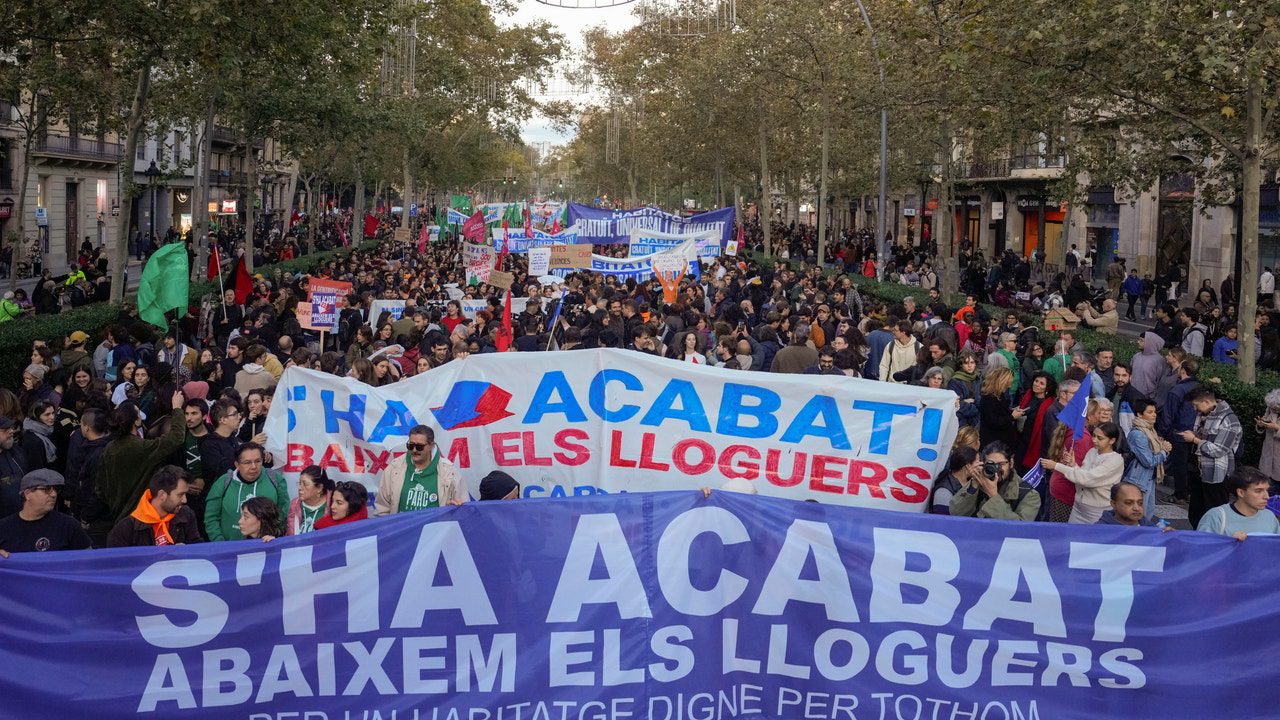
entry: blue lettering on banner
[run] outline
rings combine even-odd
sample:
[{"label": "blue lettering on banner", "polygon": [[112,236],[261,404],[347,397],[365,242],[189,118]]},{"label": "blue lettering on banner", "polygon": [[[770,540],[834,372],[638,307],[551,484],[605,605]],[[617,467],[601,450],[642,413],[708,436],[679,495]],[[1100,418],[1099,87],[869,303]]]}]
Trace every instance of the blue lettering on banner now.
[{"label": "blue lettering on banner", "polygon": [[1274,676],[1275,645],[1265,630],[1279,623],[1277,538],[1234,539],[1137,528],[1016,523],[883,512],[720,492],[600,494],[590,483],[550,491],[535,482],[525,493],[558,499],[468,504],[378,518],[274,541],[15,555],[0,562],[0,664],[0,691],[6,715],[30,720],[94,718],[411,718],[644,718],[648,720],[943,717],[1164,720],[1172,714],[1188,718],[1275,718],[1274,699],[1263,690]]},{"label": "blue lettering on banner", "polygon": [[630,233],[633,228],[671,234],[694,234],[713,230],[720,235],[717,247],[722,247],[733,238],[735,226],[735,207],[730,207],[706,212],[685,218],[654,208],[640,208],[632,210],[616,211],[595,208],[570,202],[568,208],[570,225],[576,228],[579,242],[595,244],[615,244],[630,243]]}]

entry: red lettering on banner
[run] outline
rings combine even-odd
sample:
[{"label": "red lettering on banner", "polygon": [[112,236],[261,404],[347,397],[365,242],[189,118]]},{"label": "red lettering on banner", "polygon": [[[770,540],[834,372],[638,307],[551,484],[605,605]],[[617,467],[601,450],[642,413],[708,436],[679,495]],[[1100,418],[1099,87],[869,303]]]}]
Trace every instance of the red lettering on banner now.
[{"label": "red lettering on banner", "polygon": [[656,439],[656,434],[649,432],[642,434],[641,453],[639,463],[639,468],[642,469],[660,471],[668,471],[671,464],[655,462],[653,456]]},{"label": "red lettering on banner", "polygon": [[365,467],[365,463],[364,452],[368,451],[359,446],[352,447],[354,463],[353,466],[353,472],[356,474],[363,474],[366,472]]},{"label": "red lettering on banner", "polygon": [[621,447],[623,436],[622,430],[613,430],[611,433],[610,450],[610,458],[609,465],[613,467],[629,468],[633,468],[637,466],[636,460],[628,460],[621,457]]},{"label": "red lettering on banner", "polygon": [[520,432],[499,432],[491,435],[491,442],[495,463],[500,466],[517,466],[521,463],[518,455],[520,451],[519,441],[520,437]]},{"label": "red lettering on banner", "polygon": [[779,475],[779,466],[782,460],[782,450],[776,449],[769,449],[766,454],[765,477],[770,483],[780,487],[792,487],[802,482],[805,477],[805,469],[807,465],[807,453],[801,452],[796,452],[793,459],[791,473],[789,477],[784,478]]},{"label": "red lettering on banner", "polygon": [[590,459],[590,451],[586,446],[573,442],[574,440],[583,441],[588,440],[590,436],[587,432],[576,429],[566,429],[557,433],[554,438],[554,442],[557,447],[573,452],[573,455],[559,452],[553,453],[554,459],[561,464],[572,467],[583,465]]},{"label": "red lettering on banner", "polygon": [[928,498],[929,492],[928,485],[916,481],[917,479],[928,481],[931,477],[928,471],[919,467],[900,467],[893,472],[893,479],[904,488],[892,487],[891,492],[894,498],[902,502],[916,504],[924,501]]},{"label": "red lettering on banner", "polygon": [[548,466],[552,465],[552,459],[549,457],[539,457],[536,455],[535,440],[535,433],[532,431],[524,431],[522,434],[523,457],[524,465],[529,466]]},{"label": "red lettering on banner", "polygon": [[367,472],[371,474],[376,474],[380,473],[386,469],[393,454],[391,451],[382,451],[376,452],[367,448],[364,450],[370,462]]},{"label": "red lettering on banner", "polygon": [[[714,448],[707,442],[697,439],[685,439],[677,443],[673,449],[673,461],[677,469],[681,472],[688,475],[702,475],[716,465],[716,454]],[[688,453],[689,449],[696,449],[702,453],[702,458],[696,465],[688,462]]]},{"label": "red lettering on banner", "polygon": [[[759,477],[759,464],[760,456],[756,448],[746,445],[730,445],[722,451],[719,460],[719,469],[726,478],[754,480]],[[737,455],[745,456],[748,461],[735,465],[734,462]]]},{"label": "red lettering on banner", "polygon": [[845,460],[841,458],[823,455],[813,455],[809,487],[814,491],[841,494],[845,490],[837,485],[830,485],[825,482],[829,479],[837,479],[841,477]]},{"label": "red lettering on banner", "polygon": [[447,454],[447,458],[461,469],[466,469],[470,467],[469,441],[467,437],[458,437],[453,440]]},{"label": "red lettering on banner", "polygon": [[848,493],[854,495],[862,495],[861,487],[865,485],[871,497],[880,499],[884,499],[886,495],[881,485],[888,476],[887,469],[881,464],[858,460],[851,460],[848,478]]},{"label": "red lettering on banner", "polygon": [[327,447],[318,465],[325,470],[331,468],[346,473],[350,472],[346,459],[339,444],[333,443]]},{"label": "red lettering on banner", "polygon": [[311,446],[300,444],[289,444],[287,450],[287,456],[286,465],[282,472],[300,472],[308,466],[314,464],[313,459],[314,455]]}]

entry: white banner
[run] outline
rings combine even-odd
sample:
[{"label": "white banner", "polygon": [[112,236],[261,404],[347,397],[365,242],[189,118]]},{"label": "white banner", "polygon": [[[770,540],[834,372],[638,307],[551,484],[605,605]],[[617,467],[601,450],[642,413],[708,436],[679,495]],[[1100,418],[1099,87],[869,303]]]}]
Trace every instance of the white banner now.
[{"label": "white banner", "polygon": [[722,487],[729,480],[745,480],[764,495],[894,510],[924,511],[935,474],[943,469],[957,429],[953,392],[840,377],[741,372],[668,360],[624,350],[476,354],[388,386],[375,388],[350,379],[292,367],[286,370],[265,426],[269,446],[293,484],[302,468],[319,463],[334,478],[360,480],[373,489],[388,461],[403,453],[409,429],[418,422],[433,427],[439,449],[458,466],[474,497],[485,474],[500,469],[518,480],[526,497]]},{"label": "white banner", "polygon": [[487,282],[489,274],[496,262],[496,252],[492,246],[464,242],[462,246],[462,262],[468,284],[472,284],[472,278],[479,282]]},{"label": "white banner", "polygon": [[697,257],[717,257],[721,255],[720,238],[720,231],[712,230],[689,234],[676,234],[659,232],[640,228],[633,228],[630,232],[629,257],[640,257],[654,254],[677,247],[690,240],[695,241]]},{"label": "white banner", "polygon": [[393,322],[401,319],[404,315],[406,304],[405,300],[390,300],[378,299],[372,301],[370,304],[369,316],[366,321],[372,326],[375,325],[381,316],[382,312],[387,311],[389,314],[389,319]]}]

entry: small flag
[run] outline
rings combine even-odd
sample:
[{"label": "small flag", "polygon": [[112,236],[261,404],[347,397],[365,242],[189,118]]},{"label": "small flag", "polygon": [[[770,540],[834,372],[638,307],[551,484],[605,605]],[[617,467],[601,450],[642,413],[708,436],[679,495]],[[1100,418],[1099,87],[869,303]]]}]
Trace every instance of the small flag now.
[{"label": "small flag", "polygon": [[1043,480],[1044,474],[1044,467],[1037,462],[1022,479],[1024,483],[1033,488],[1037,488]]},{"label": "small flag", "polygon": [[211,280],[220,275],[220,258],[217,242],[212,242],[210,245],[210,251],[207,269],[207,279]]},{"label": "small flag", "polygon": [[420,224],[420,234],[418,244],[418,253],[425,253],[427,248],[428,238],[427,227],[425,223]]},{"label": "small flag", "polygon": [[1073,429],[1073,442],[1086,434],[1086,418],[1088,403],[1091,395],[1092,373],[1085,376],[1078,389],[1058,415],[1059,422]]},{"label": "small flag", "polygon": [[527,201],[526,201],[524,210],[525,216],[525,236],[528,240],[533,238],[532,223],[532,213]]},{"label": "small flag", "polygon": [[378,220],[374,215],[366,213],[364,220],[364,224],[363,233],[365,238],[371,238],[376,236],[378,227]]},{"label": "small flag", "polygon": [[253,281],[246,268],[245,258],[241,256],[236,268],[235,274],[233,280],[233,286],[235,290],[235,301],[237,305],[244,305],[253,288]]},{"label": "small flag", "polygon": [[158,327],[167,329],[168,321],[165,315],[167,311],[186,307],[188,301],[190,273],[185,245],[179,241],[165,245],[149,257],[141,275],[137,296],[138,315],[147,322]]},{"label": "small flag", "polygon": [[337,227],[337,229],[345,250],[350,248],[348,237],[344,229],[340,223]]}]

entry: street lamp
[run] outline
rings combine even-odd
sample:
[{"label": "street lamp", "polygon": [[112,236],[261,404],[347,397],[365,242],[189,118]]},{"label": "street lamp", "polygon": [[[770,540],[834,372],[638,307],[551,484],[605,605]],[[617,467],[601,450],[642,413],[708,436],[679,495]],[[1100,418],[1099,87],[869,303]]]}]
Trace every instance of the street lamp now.
[{"label": "street lamp", "polygon": [[154,248],[156,236],[155,229],[156,201],[156,185],[159,177],[162,173],[157,167],[153,159],[147,169],[143,174],[148,178],[148,184],[151,191],[150,214],[150,242]]},{"label": "street lamp", "polygon": [[879,55],[876,37],[867,11],[862,0],[855,0],[868,31],[872,50],[877,62],[882,103],[881,107],[879,189],[877,221],[876,247],[880,248],[878,255],[881,276],[883,277],[886,267],[885,259],[888,254],[888,245],[885,240],[887,200],[886,194],[887,176],[887,114],[884,65]]}]

